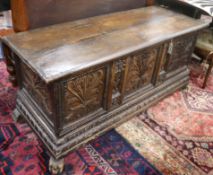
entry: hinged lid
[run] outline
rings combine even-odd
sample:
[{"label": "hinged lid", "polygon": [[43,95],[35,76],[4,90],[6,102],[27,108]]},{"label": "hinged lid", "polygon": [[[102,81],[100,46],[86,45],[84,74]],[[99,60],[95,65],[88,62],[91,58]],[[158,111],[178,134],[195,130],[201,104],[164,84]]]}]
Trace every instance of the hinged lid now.
[{"label": "hinged lid", "polygon": [[98,65],[152,45],[168,40],[180,35],[199,30],[207,26],[206,23],[191,18],[159,7],[152,6],[133,10],[95,17],[68,23],[61,24],[12,35],[3,39],[3,42],[13,49],[20,58],[20,59],[31,67],[47,82],[53,81],[67,75],[93,66]]}]

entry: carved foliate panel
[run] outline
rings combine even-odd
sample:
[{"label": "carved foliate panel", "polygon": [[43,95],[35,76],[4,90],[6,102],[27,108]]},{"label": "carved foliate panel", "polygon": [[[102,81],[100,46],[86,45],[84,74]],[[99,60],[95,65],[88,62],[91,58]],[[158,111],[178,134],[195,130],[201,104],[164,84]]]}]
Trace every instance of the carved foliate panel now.
[{"label": "carved foliate panel", "polygon": [[125,90],[127,94],[128,94],[151,83],[152,78],[156,60],[158,52],[158,48],[149,48],[151,49],[144,50],[139,53],[140,54],[134,55],[128,58],[128,69],[126,85]]},{"label": "carved foliate panel", "polygon": [[196,38],[196,35],[187,35],[189,36],[184,36],[177,38],[172,41],[172,45],[173,45],[171,53],[170,53],[171,55],[168,54],[168,61],[166,70],[168,71],[172,71],[176,69],[185,65],[187,65],[188,61],[190,58],[192,51],[193,50]]},{"label": "carved foliate panel", "polygon": [[65,96],[64,103],[65,117],[64,122],[67,123],[75,121],[96,111],[101,108],[102,108],[103,104],[104,85],[105,77],[105,73],[104,69],[101,69],[94,72],[86,74],[87,75],[80,76],[66,82],[65,89]]},{"label": "carved foliate panel", "polygon": [[50,117],[52,113],[52,109],[50,97],[47,86],[44,81],[40,80],[42,79],[28,67],[26,65],[22,64],[23,75],[22,76],[23,82],[23,86],[28,92],[36,102],[43,111],[47,113],[49,117]]}]

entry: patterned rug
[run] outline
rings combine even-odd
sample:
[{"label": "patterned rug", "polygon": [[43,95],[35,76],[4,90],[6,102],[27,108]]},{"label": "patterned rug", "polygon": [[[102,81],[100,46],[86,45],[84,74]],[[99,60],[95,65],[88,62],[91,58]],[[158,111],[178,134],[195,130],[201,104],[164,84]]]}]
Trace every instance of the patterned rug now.
[{"label": "patterned rug", "polygon": [[[69,154],[65,159],[66,163],[63,175],[99,175],[104,174],[139,175],[157,175],[161,174],[170,175],[213,175],[213,75],[211,75],[205,90],[200,88],[202,84],[204,76],[204,72],[200,65],[194,64],[191,67],[191,79],[188,88],[183,91],[178,91],[151,108],[147,112],[136,117],[117,128],[90,142],[85,146]],[[16,89],[11,87],[7,79],[7,74],[4,62],[0,62],[0,175],[51,175],[47,169],[49,157],[42,145],[27,124],[15,124],[11,118],[11,112],[15,105]]]},{"label": "patterned rug", "polygon": [[[11,117],[11,113],[15,106],[16,89],[11,87],[10,83],[8,81],[8,76],[4,62],[0,60],[0,175],[50,175],[48,168],[48,163],[49,157],[42,145],[27,124],[14,123]],[[115,175],[119,174],[124,175],[135,175],[139,174],[144,175],[160,175],[161,173],[145,159],[122,137],[115,130],[111,130],[102,136],[73,152],[68,155],[65,160],[66,163],[63,175],[100,175],[104,174]]]}]

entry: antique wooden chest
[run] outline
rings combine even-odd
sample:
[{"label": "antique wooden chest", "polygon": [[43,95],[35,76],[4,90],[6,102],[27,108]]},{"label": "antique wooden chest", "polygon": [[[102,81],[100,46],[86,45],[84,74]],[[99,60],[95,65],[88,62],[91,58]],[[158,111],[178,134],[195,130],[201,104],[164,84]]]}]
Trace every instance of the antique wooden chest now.
[{"label": "antique wooden chest", "polygon": [[55,171],[62,170],[63,164],[62,158],[69,152],[82,144],[125,121],[176,90],[187,85],[189,72],[187,68],[187,64],[192,53],[198,32],[208,24],[162,8],[155,6],[110,14],[52,26],[18,34],[3,38],[4,53],[6,57],[15,63],[18,74],[19,91],[17,97],[17,104],[14,116],[22,115],[43,142],[52,157],[50,163],[50,170]]}]

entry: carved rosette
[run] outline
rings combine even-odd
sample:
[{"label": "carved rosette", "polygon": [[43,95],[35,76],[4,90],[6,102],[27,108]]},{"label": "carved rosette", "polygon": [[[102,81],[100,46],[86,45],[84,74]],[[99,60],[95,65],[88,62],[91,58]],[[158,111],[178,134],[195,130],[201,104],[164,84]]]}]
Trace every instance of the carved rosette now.
[{"label": "carved rosette", "polygon": [[26,65],[22,64],[22,70],[25,70],[22,72],[24,72],[22,76],[23,80],[23,85],[24,87],[36,102],[42,110],[48,114],[48,116],[51,116],[52,112],[51,102],[50,98],[50,94],[49,94],[47,86],[44,81],[40,80],[42,79],[28,67]]},{"label": "carved rosette", "polygon": [[134,55],[128,58],[129,66],[127,67],[129,67],[127,75],[127,80],[125,90],[127,94],[128,94],[145,86],[151,83],[153,73],[155,65],[155,61],[157,56],[158,50],[157,48],[153,48],[145,50],[144,50],[139,53],[140,54]]},{"label": "carved rosette", "polygon": [[75,121],[92,113],[93,112],[97,111],[98,109],[102,108],[104,89],[105,73],[104,69],[101,69],[91,73],[87,73],[86,75],[80,76],[68,81],[65,86],[65,97],[64,101],[65,109],[65,118],[64,122],[67,123]]}]

